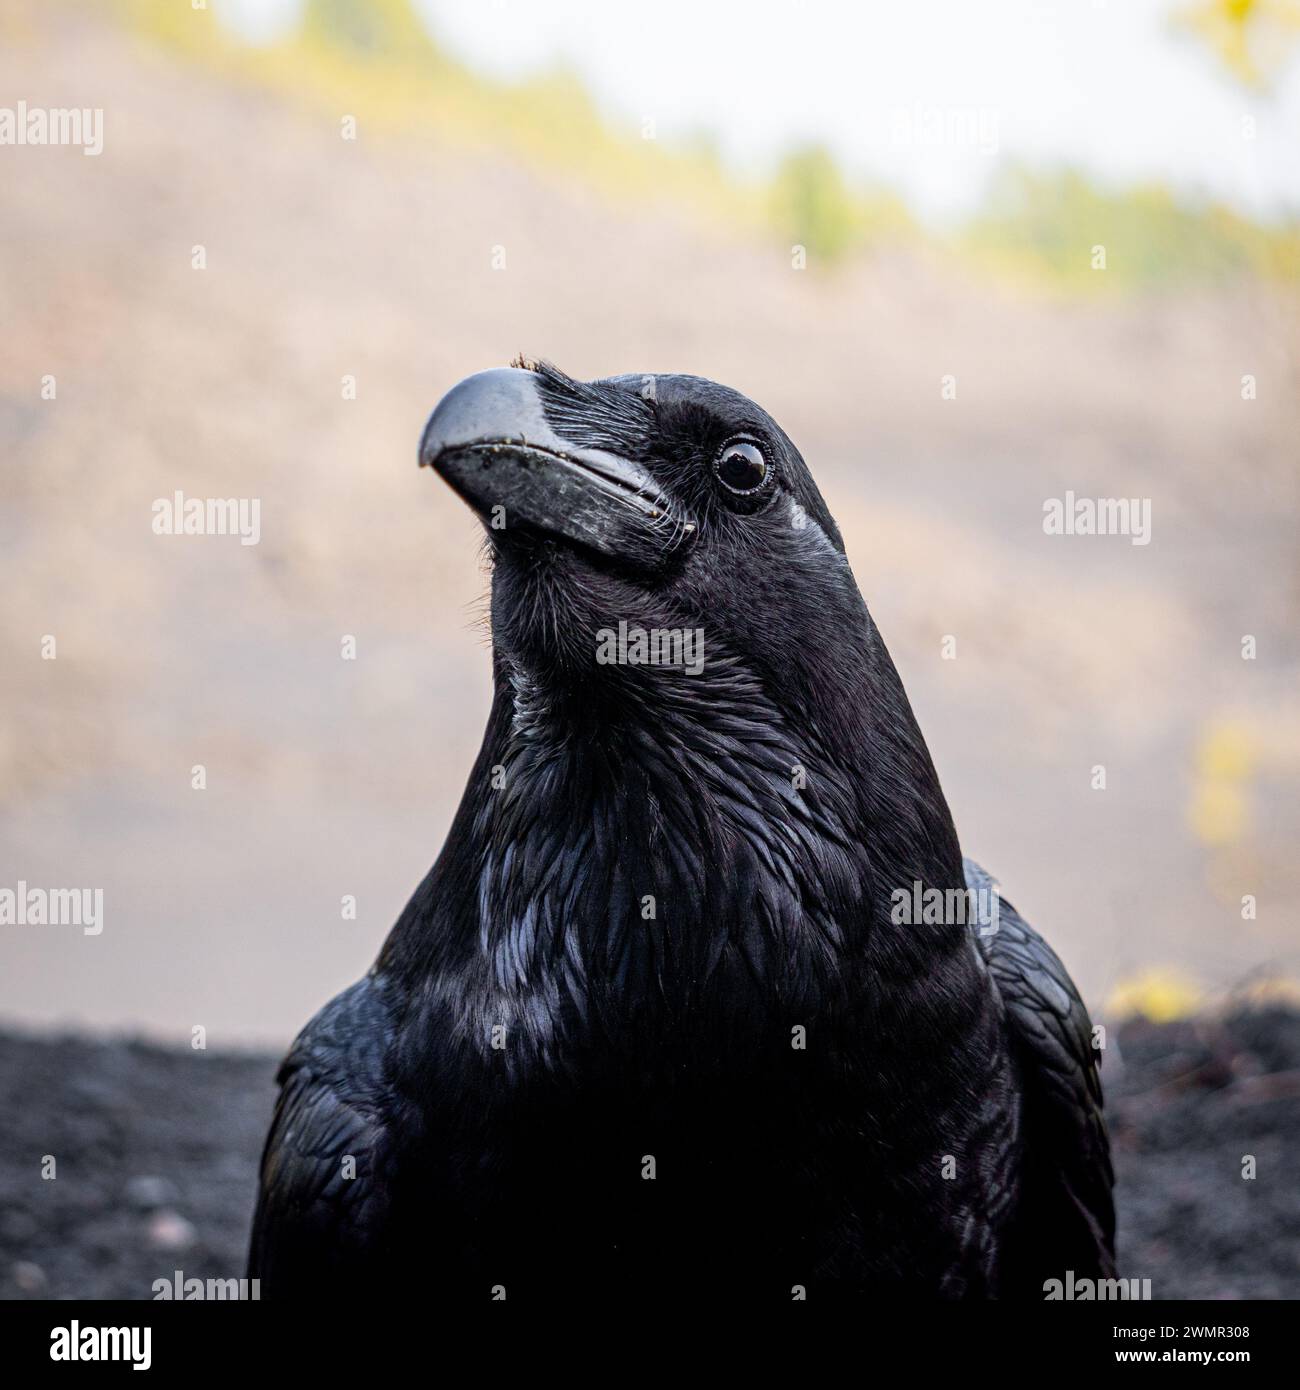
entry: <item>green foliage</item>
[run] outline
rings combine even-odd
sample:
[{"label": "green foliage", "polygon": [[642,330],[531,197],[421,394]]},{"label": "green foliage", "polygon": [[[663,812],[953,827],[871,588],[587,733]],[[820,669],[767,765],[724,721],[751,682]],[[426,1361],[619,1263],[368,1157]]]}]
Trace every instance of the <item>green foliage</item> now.
[{"label": "green foliage", "polygon": [[1300,40],[1300,0],[1188,0],[1174,12],[1171,22],[1206,46],[1227,73],[1248,89],[1265,90],[1276,82],[1285,70]]},{"label": "green foliage", "polygon": [[833,156],[823,145],[808,144],[790,152],[779,165],[767,193],[772,223],[783,239],[806,248],[812,265],[836,263],[853,251],[891,234],[917,233],[903,202],[891,193],[849,189]]},{"label": "green foliage", "polygon": [[[967,248],[1020,273],[1048,278],[1075,288],[1124,289],[1193,283],[1217,284],[1252,274],[1295,279],[1300,268],[1300,230],[1294,223],[1274,228],[1259,225],[1217,204],[1179,200],[1164,186],[1148,185],[1117,191],[1101,189],[1074,170],[1041,174],[1013,167],[995,181],[982,212],[972,221],[962,241]],[[1094,247],[1104,247],[1105,271],[1094,269]]]},{"label": "green foliage", "polygon": [[342,49],[359,60],[405,66],[415,63],[435,63],[439,56],[426,28],[411,7],[410,0],[307,0],[301,27],[303,41]]},{"label": "green foliage", "polygon": [[[299,33],[272,48],[248,49],[212,20],[212,7],[200,12],[174,0],[115,0],[119,10],[139,32],[235,79],[274,89],[329,113],[354,113],[367,131],[436,132],[441,140],[474,149],[494,145],[511,150],[538,169],[581,178],[613,197],[678,204],[725,224],[732,235],[779,239],[783,249],[802,244],[813,269],[828,268],[887,240],[923,245],[925,238],[896,194],[849,184],[829,149],[812,143],[790,151],[767,183],[744,182],[724,169],[714,142],[699,131],[674,144],[610,128],[575,75],[562,70],[510,85],[475,74],[438,49],[409,0],[308,0]],[[1225,281],[1251,274],[1300,281],[1300,223],[1264,227],[1219,206],[1181,201],[1159,185],[1111,192],[1070,171],[1043,174],[1012,168],[994,183],[982,210],[953,242],[954,249],[1012,274],[1075,291],[1091,292]],[[1106,271],[1092,270],[1094,246],[1106,247]]]},{"label": "green foliage", "polygon": [[793,242],[804,245],[812,257],[834,261],[842,256],[856,237],[855,211],[836,162],[830,152],[821,146],[811,145],[791,152],[782,162],[774,178],[771,198],[774,218],[779,231]]}]

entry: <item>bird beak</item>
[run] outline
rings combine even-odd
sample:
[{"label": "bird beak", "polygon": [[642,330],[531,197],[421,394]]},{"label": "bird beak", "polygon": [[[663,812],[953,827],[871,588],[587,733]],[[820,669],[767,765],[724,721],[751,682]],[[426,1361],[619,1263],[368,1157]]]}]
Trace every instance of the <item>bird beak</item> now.
[{"label": "bird beak", "polygon": [[480,372],[459,383],[443,398],[427,422],[420,445],[419,464],[433,467],[484,520],[493,535],[507,535],[516,527],[557,537],[644,570],[657,570],[695,534],[695,524],[645,469],[613,453],[575,445],[561,438],[547,421],[536,374],[511,367]]}]

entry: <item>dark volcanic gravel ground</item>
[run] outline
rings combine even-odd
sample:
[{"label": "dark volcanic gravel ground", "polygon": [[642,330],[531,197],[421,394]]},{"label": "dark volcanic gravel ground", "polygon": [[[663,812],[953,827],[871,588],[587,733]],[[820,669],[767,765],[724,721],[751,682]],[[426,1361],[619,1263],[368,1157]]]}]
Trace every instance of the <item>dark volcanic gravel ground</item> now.
[{"label": "dark volcanic gravel ground", "polygon": [[[181,1269],[186,1277],[232,1278],[242,1274],[258,1154],[272,1106],[275,1059],[76,1038],[45,1040],[0,1035],[0,1297],[152,1297],[154,1281]],[[1105,1069],[1119,1183],[1122,1274],[1150,1279],[1153,1298],[1298,1298],[1300,1287],[1300,1013],[1273,1007],[1214,1020],[1158,1026],[1136,1020],[1122,1027]],[[1244,1155],[1254,1155],[1257,1177],[1242,1178]],[[57,1162],[53,1181],[41,1177],[46,1154]]]}]

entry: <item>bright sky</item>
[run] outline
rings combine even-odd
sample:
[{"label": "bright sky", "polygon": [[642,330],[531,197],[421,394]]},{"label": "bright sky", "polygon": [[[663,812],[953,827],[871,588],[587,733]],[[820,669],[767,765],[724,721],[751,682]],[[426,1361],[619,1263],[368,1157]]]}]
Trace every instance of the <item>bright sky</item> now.
[{"label": "bright sky", "polygon": [[[846,167],[899,188],[922,214],[939,219],[968,209],[997,163],[1009,157],[1040,165],[1079,164],[1102,179],[1122,183],[1151,179],[1209,192],[1255,215],[1300,208],[1300,51],[1295,52],[1277,89],[1261,97],[1239,88],[1201,41],[1175,29],[1170,18],[1184,0],[704,0],[415,0],[441,44],[480,72],[515,79],[563,61],[578,72],[608,115],[637,131],[651,117],[661,141],[707,130],[738,169],[763,169],[794,141],[814,137],[828,142]],[[223,0],[245,31],[270,33],[298,8],[298,0]],[[1246,117],[1255,117],[1254,140],[1242,134]]]}]

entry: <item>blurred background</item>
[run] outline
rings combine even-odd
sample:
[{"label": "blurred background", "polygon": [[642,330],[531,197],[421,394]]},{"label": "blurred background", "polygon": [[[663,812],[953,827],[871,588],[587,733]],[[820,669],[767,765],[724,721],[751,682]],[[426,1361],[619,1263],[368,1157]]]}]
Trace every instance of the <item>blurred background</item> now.
[{"label": "blurred background", "polygon": [[[103,888],[104,929],[0,925],[0,1011],[15,1107],[74,1070],[108,1113],[115,1084],[143,1094],[94,1039],[130,1036],[224,1051],[281,1047],[320,1004],[362,972],[442,842],[487,718],[489,669],[478,524],[414,456],[425,415],[458,378],[526,352],[584,378],[636,371],[694,372],[732,384],[768,408],[801,447],[842,530],[862,589],[902,671],[964,842],[1058,949],[1099,1016],[1169,1023],[1293,999],[1300,970],[1300,623],[1300,5],[1274,0],[747,5],[361,0],[8,0],[0,26],[0,105],[103,108],[103,153],[48,147],[0,148],[0,885]],[[261,541],[153,534],[153,500],[185,496],[260,499]],[[1150,498],[1151,541],[1044,534],[1043,503],[1066,496]],[[238,1156],[205,1192],[234,1249],[250,1176]],[[156,1167],[200,1125],[164,1077],[149,1109],[178,1114]],[[205,1109],[255,1149],[271,1091],[255,1051],[256,1107],[239,1121]],[[164,1178],[135,1192],[143,1220],[203,1221],[171,1210]],[[85,1035],[65,1058],[38,1051],[51,1032]],[[1235,1067],[1238,1043],[1208,1044],[1203,1029],[1188,1043]],[[54,1287],[33,1256],[17,1284],[30,1292]],[[15,1250],[37,1230],[16,1217]]]}]

